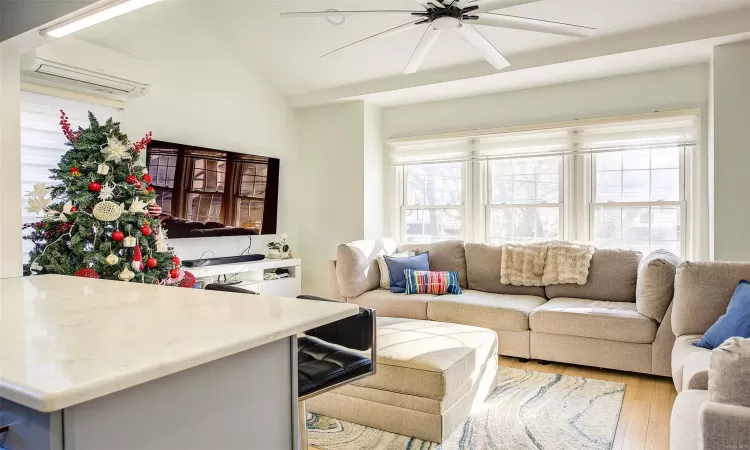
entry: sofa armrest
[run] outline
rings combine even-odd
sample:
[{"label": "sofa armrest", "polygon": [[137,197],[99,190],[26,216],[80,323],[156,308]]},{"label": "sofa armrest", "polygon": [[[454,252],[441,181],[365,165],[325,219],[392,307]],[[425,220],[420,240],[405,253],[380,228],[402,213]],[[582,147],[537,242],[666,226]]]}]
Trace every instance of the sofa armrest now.
[{"label": "sofa armrest", "polygon": [[710,362],[711,352],[695,352],[688,355],[685,359],[683,370],[683,390],[693,389],[698,390],[708,390],[708,383]]},{"label": "sofa armrest", "polygon": [[750,408],[740,406],[723,404],[709,401],[704,403],[701,409],[701,434],[703,442],[703,449],[745,449],[750,448]]},{"label": "sofa armrest", "polygon": [[750,263],[742,262],[727,262],[713,261],[711,262],[684,262],[678,265],[675,278],[675,289],[672,316],[672,329],[677,337],[690,334],[703,334],[725,312],[729,302],[740,280],[750,278]]},{"label": "sofa armrest", "polygon": [[638,267],[636,289],[636,308],[639,313],[660,323],[664,320],[665,314],[672,302],[674,291],[674,282],[676,269],[680,261],[679,257],[666,250],[655,250],[644,258],[640,263]]}]

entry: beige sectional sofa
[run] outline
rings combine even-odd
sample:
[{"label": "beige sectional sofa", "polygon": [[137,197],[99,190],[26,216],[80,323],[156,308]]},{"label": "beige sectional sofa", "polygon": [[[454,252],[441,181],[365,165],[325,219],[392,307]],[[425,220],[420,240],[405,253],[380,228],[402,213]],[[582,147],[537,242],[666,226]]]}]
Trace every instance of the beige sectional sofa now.
[{"label": "beige sectional sofa", "polygon": [[[559,285],[544,287],[523,287],[500,284],[501,248],[488,245],[449,241],[429,245],[395,244],[390,242],[356,241],[339,246],[335,265],[335,295],[342,300],[377,309],[378,316],[419,319],[462,324],[491,329],[498,334],[498,354],[524,358],[528,358],[671,376],[670,357],[674,339],[670,317],[675,269],[680,259],[667,252],[656,252],[643,259],[640,252],[614,249],[597,249],[591,263],[586,285]],[[429,251],[430,270],[458,272],[463,294],[442,296],[394,294],[379,287],[380,273],[376,260],[377,255],[412,250],[420,252]]]}]

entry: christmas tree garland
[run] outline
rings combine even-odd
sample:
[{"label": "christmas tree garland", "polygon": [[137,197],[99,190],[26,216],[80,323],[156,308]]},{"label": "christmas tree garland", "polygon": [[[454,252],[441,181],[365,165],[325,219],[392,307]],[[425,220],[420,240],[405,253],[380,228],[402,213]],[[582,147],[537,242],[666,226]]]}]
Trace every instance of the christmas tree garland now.
[{"label": "christmas tree garland", "polygon": [[42,215],[41,221],[22,226],[30,232],[23,238],[35,243],[30,255],[30,263],[24,266],[24,275],[47,273],[175,286],[192,287],[196,278],[180,268],[180,260],[169,246],[159,216],[161,209],[156,203],[156,192],[150,185],[152,179],[145,166],[140,161],[140,154],[151,140],[151,132],[135,143],[130,143],[126,135],[120,131],[120,124],[109,118],[103,125],[89,111],[89,127],[73,131],[65,113],[61,110],[60,124],[69,148],[55,169],[51,169],[51,179],[60,182],[49,188],[41,182],[28,195],[28,211]]}]

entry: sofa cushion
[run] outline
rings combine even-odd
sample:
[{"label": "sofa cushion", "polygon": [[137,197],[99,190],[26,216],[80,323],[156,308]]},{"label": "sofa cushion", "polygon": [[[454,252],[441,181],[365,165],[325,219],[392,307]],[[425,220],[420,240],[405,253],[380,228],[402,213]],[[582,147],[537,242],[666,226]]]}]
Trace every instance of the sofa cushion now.
[{"label": "sofa cushion", "polygon": [[400,318],[423,319],[427,319],[427,302],[439,296],[432,294],[418,294],[408,295],[404,293],[400,294],[393,293],[389,290],[383,289],[376,289],[367,292],[355,298],[347,300],[351,303],[370,308],[375,309],[378,317],[387,316]]},{"label": "sofa cushion", "polygon": [[443,296],[428,301],[427,315],[430,320],[463,324],[498,330],[523,331],[529,330],[529,314],[536,308],[544,304],[546,299],[534,296],[496,294],[473,290],[465,290],[461,296]]},{"label": "sofa cushion", "polygon": [[395,318],[379,316],[377,320],[377,375],[353,382],[353,384],[394,392],[436,399],[442,399],[460,387],[467,379],[476,378],[487,361],[491,358],[495,358],[497,353],[497,337],[494,331],[481,328],[458,324]]},{"label": "sofa cushion", "polygon": [[463,241],[453,241],[444,241],[431,244],[402,244],[398,246],[397,252],[413,250],[419,254],[429,251],[429,266],[431,271],[454,271],[459,273],[459,285],[466,290],[467,286],[467,274],[465,253]]},{"label": "sofa cushion", "polygon": [[672,314],[672,328],[676,336],[705,333],[725,312],[731,298],[740,280],[745,279],[750,279],[750,262],[727,262],[713,261],[711,262],[683,262],[677,268],[675,279],[675,285],[674,304]]},{"label": "sofa cushion", "polygon": [[[390,274],[389,270],[384,258],[386,255],[384,254],[377,257],[377,261],[380,274],[380,287],[384,289],[390,289]],[[394,253],[387,255],[393,258],[416,256],[414,251],[408,251],[410,252]]]},{"label": "sofa cushion", "polygon": [[[682,391],[685,386],[696,386],[700,387],[703,377],[702,372],[708,371],[707,356],[690,357],[694,353],[698,353],[704,355],[711,355],[709,350],[691,345],[700,339],[701,335],[686,335],[677,337],[672,349],[671,362],[672,377],[677,391]],[[692,360],[686,378],[685,367],[688,359]],[[699,358],[703,360],[704,365],[702,370],[700,369]]]},{"label": "sofa cushion", "polygon": [[368,240],[360,240],[340,245],[337,250],[336,277],[340,295],[346,298],[356,297],[367,291],[378,288],[380,280],[380,273],[377,262],[377,256],[391,252],[384,247],[385,243]]},{"label": "sofa cushion", "polygon": [[638,267],[642,254],[637,251],[621,249],[609,249],[601,248],[596,250],[591,260],[587,282],[583,285],[564,284],[547,286],[545,290],[548,298],[564,297],[569,298],[578,298],[619,302],[635,302],[635,295]]},{"label": "sofa cushion", "polygon": [[655,250],[644,258],[638,266],[636,290],[636,304],[638,312],[661,323],[673,297],[674,291],[674,280],[677,266],[681,261],[677,256],[666,250]]},{"label": "sofa cushion", "polygon": [[601,301],[577,298],[554,298],[532,311],[529,319],[531,330],[542,333],[585,337],[615,341],[635,343],[652,343],[656,335],[657,325],[655,321],[638,313],[634,303],[622,302]]},{"label": "sofa cushion", "polygon": [[409,269],[423,271],[430,271],[429,264],[429,253],[424,253],[419,255],[409,257],[393,258],[389,256],[384,257],[390,276],[390,291],[396,293],[405,293],[407,281],[406,276],[406,270]]},{"label": "sofa cushion", "polygon": [[726,404],[748,407],[750,408],[750,339],[734,337],[727,340],[711,352],[708,390],[711,401]]},{"label": "sofa cushion", "polygon": [[469,289],[491,293],[517,295],[527,295],[539,297],[545,297],[545,287],[521,286],[505,285],[500,282],[502,247],[475,243],[466,243],[465,248],[467,275],[467,283]]},{"label": "sofa cushion", "polygon": [[682,450],[698,450],[704,448],[702,444],[701,428],[701,415],[702,405],[708,401],[708,392],[699,390],[689,390],[681,393],[676,397],[672,410],[670,425],[670,448]]}]

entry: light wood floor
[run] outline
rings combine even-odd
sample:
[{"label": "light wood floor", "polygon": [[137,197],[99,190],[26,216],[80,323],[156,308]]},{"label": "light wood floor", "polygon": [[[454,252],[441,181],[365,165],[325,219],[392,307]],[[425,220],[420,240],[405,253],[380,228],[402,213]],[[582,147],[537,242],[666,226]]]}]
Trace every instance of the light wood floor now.
[{"label": "light wood floor", "polygon": [[[671,410],[677,393],[670,378],[610,370],[556,363],[541,365],[534,360],[522,364],[518,359],[500,356],[499,361],[500,366],[526,369],[541,372],[555,373],[624,383],[626,387],[623,404],[618,423],[613,450],[669,450],[669,430]],[[319,450],[310,446],[308,450]]]}]

